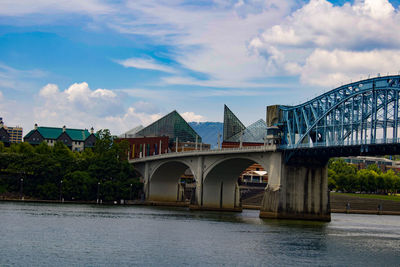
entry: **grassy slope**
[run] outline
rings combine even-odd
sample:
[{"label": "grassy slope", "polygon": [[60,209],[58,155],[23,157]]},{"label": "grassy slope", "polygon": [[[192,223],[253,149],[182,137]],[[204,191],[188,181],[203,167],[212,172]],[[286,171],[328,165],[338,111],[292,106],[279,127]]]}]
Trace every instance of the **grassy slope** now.
[{"label": "grassy slope", "polygon": [[393,195],[383,195],[369,194],[365,194],[347,193],[337,193],[333,192],[330,194],[345,195],[362,198],[375,199],[389,200],[396,201],[400,201],[400,197],[398,194],[397,196]]}]

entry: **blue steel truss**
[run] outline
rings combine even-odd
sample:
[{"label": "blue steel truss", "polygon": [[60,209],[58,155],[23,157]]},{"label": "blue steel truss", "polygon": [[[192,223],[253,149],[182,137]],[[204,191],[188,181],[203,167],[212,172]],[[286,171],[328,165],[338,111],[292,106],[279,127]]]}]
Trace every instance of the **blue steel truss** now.
[{"label": "blue steel truss", "polygon": [[294,148],[324,146],[359,145],[365,144],[398,143],[399,128],[399,109],[400,75],[373,78],[352,83],[336,88],[300,105],[294,106],[279,106],[279,119],[278,125],[282,131],[282,148],[292,149]]}]

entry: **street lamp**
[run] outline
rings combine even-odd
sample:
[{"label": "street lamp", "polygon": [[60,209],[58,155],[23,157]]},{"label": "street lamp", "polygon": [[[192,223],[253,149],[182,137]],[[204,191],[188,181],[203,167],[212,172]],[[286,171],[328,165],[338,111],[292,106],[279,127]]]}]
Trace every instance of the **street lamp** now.
[{"label": "street lamp", "polygon": [[23,178],[21,178],[20,181],[20,194],[21,200],[25,199],[23,197]]},{"label": "street lamp", "polygon": [[132,184],[130,184],[130,195],[129,199],[132,200]]},{"label": "street lamp", "polygon": [[97,193],[97,205],[99,202],[99,194],[100,182],[98,182]]},{"label": "street lamp", "polygon": [[63,180],[61,180],[60,183],[60,192],[59,199],[61,203],[62,201],[62,190]]}]

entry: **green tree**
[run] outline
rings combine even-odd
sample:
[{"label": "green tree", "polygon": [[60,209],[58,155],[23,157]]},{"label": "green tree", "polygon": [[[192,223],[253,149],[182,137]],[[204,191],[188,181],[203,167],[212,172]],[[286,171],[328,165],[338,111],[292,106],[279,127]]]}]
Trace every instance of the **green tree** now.
[{"label": "green tree", "polygon": [[35,147],[34,151],[36,152],[34,153],[41,154],[50,154],[51,152],[51,148],[48,146],[47,142],[43,142],[41,143]]},{"label": "green tree", "polygon": [[395,192],[395,183],[397,176],[393,170],[388,170],[385,174],[381,175],[383,176],[384,183],[384,187],[385,193],[391,193]]},{"label": "green tree", "polygon": [[73,200],[91,200],[95,199],[95,196],[97,181],[93,178],[85,171],[76,171],[67,174],[63,180],[63,195],[65,199]]},{"label": "green tree", "polygon": [[367,169],[373,171],[374,171],[378,174],[381,174],[382,172],[382,170],[375,164],[371,164],[367,166]]}]

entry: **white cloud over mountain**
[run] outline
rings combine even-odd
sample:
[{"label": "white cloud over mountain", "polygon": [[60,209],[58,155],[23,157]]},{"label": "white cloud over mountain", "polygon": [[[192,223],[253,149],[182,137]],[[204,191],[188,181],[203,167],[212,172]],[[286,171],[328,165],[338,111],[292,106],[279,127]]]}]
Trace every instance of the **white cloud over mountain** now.
[{"label": "white cloud over mountain", "polygon": [[196,114],[193,112],[185,112],[180,115],[188,122],[205,122],[206,120],[207,119],[203,116],[198,114]]}]

